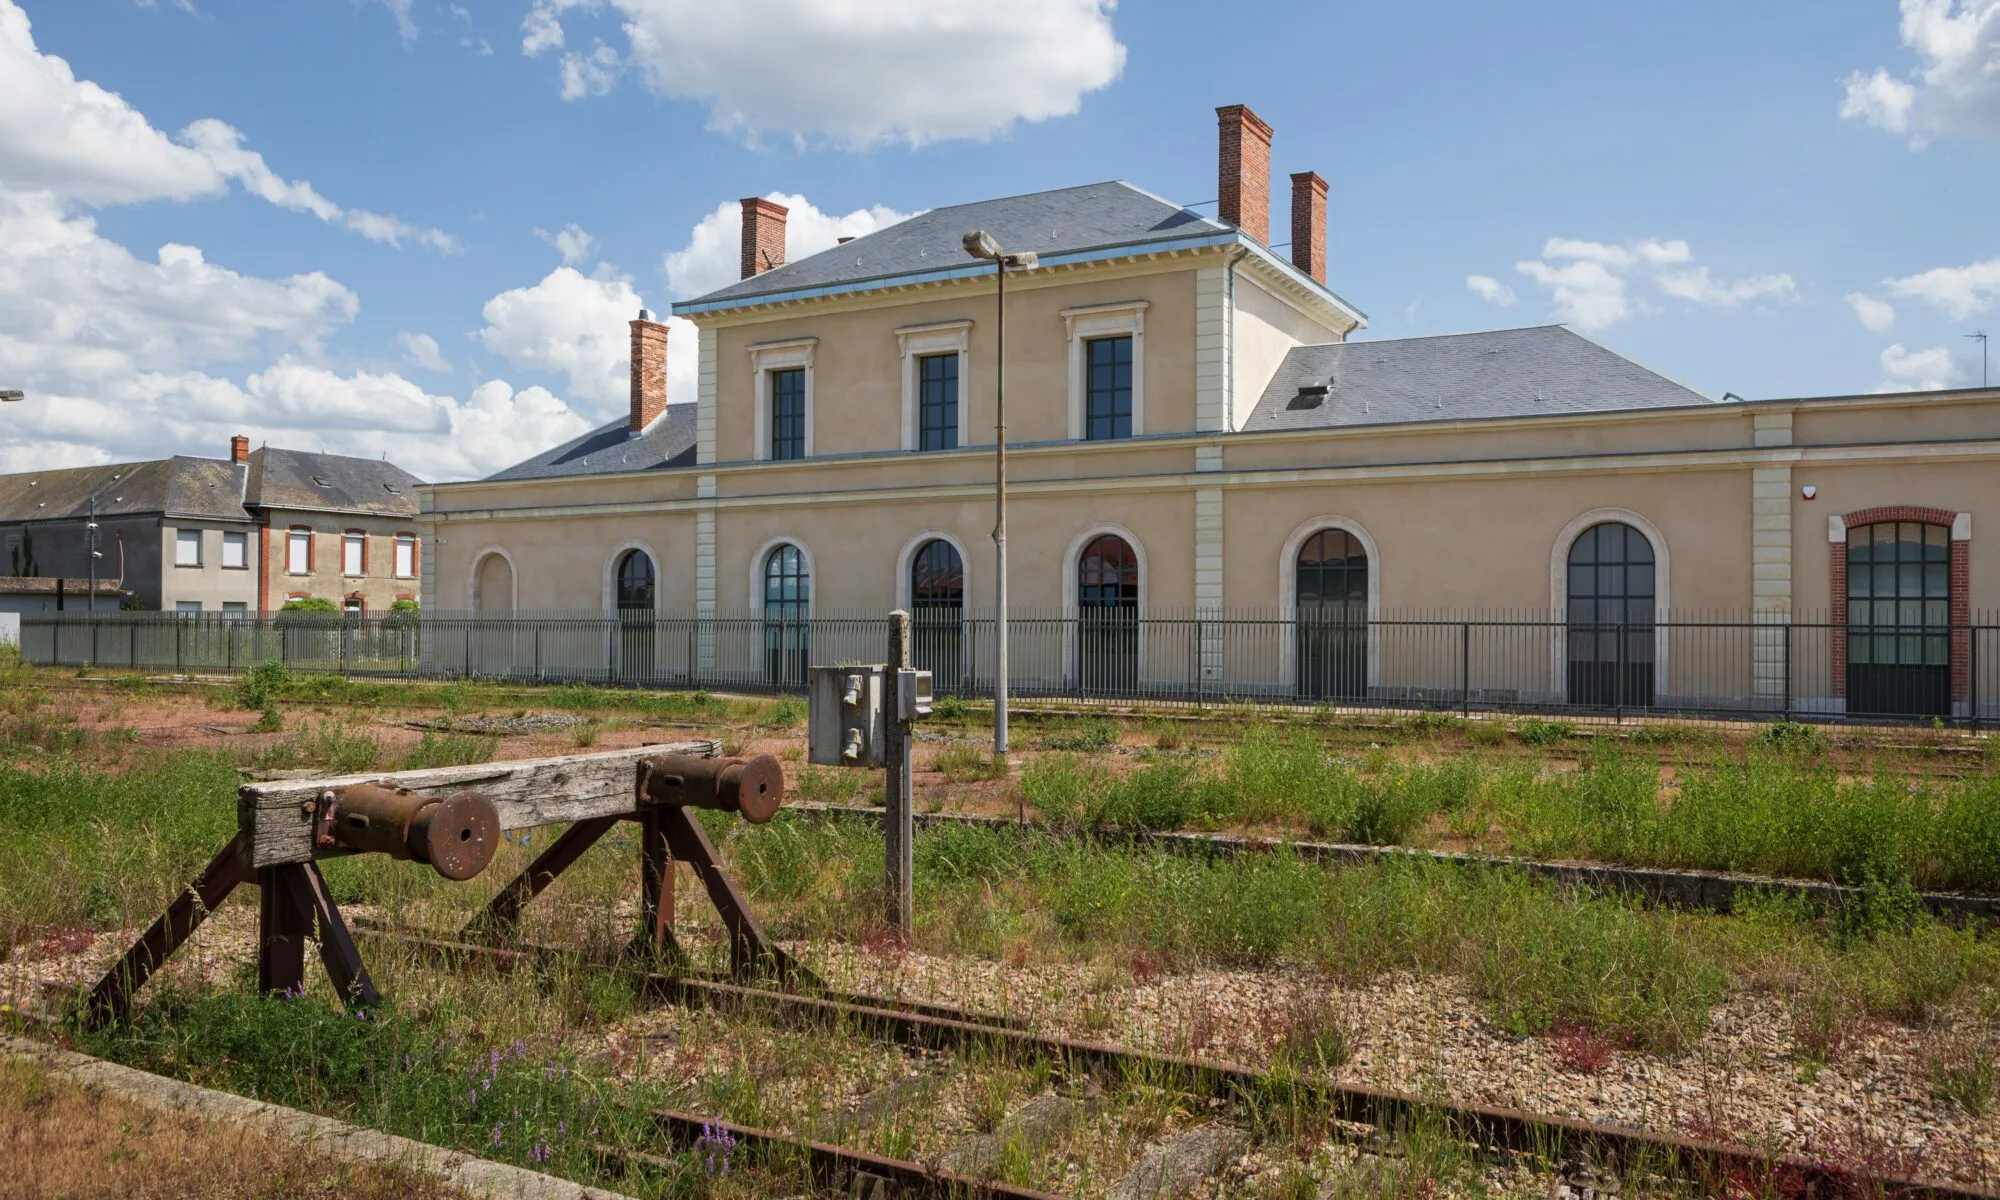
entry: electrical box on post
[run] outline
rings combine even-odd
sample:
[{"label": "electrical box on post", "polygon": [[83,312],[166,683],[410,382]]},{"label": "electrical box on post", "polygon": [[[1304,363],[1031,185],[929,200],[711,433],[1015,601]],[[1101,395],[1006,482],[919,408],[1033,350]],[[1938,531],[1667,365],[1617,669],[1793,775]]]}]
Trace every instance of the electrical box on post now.
[{"label": "electrical box on post", "polygon": [[886,742],[884,720],[886,667],[879,665],[810,668],[809,717],[809,762],[818,766],[883,767]]},{"label": "electrical box on post", "polygon": [[932,712],[932,672],[925,670],[903,669],[898,671],[898,685],[896,691],[898,702],[898,719],[907,722],[930,716]]}]

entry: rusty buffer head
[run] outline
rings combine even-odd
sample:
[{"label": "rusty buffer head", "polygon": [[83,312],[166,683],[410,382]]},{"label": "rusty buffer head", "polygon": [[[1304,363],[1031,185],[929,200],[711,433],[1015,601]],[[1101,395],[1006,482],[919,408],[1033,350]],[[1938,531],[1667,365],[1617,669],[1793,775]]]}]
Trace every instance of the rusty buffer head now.
[{"label": "rusty buffer head", "polygon": [[782,805],[785,790],[782,769],[777,759],[767,753],[749,757],[706,757],[682,754],[660,754],[641,760],[641,796],[644,803],[690,807],[737,813],[754,824],[770,820]]},{"label": "rusty buffer head", "polygon": [[751,823],[763,823],[769,821],[779,809],[783,801],[784,787],[782,768],[777,758],[769,754],[760,754],[737,761],[723,771],[718,781],[719,791],[727,803]]},{"label": "rusty buffer head", "polygon": [[429,863],[441,876],[458,882],[470,879],[481,873],[495,856],[501,833],[497,809],[488,798],[471,792],[457,792],[419,810],[411,822],[407,841],[413,857]]}]

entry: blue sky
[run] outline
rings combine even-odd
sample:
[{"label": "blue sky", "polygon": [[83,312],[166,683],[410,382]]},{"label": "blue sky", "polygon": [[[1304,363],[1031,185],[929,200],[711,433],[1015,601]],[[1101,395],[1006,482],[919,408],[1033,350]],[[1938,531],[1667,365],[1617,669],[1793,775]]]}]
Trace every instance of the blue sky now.
[{"label": "blue sky", "polygon": [[[1279,229],[1287,172],[1314,168],[1330,180],[1329,283],[1371,316],[1370,338],[1564,321],[1708,393],[1759,397],[1979,384],[1979,346],[1962,335],[1993,326],[2000,289],[2000,0],[1633,4],[1103,3],[1089,0],[458,0],[0,0],[0,383],[32,394],[0,411],[0,469],[183,452],[217,455],[236,430],[276,443],[391,456],[434,479],[488,472],[621,410],[629,311],[718,285],[734,274],[734,199],[777,192],[794,199],[793,256],[929,206],[1119,177],[1186,204],[1214,199],[1214,106],[1244,101],[1274,125]],[[673,398],[691,398],[692,339],[675,337]]]}]

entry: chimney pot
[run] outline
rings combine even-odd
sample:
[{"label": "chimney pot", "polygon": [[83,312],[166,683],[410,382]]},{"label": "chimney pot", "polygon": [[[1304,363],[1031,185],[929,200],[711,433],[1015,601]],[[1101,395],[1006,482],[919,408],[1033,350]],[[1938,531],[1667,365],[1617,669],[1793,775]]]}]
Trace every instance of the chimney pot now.
[{"label": "chimney pot", "polygon": [[648,310],[641,309],[639,318],[631,321],[629,430],[634,433],[642,431],[662,415],[668,403],[667,380],[668,329],[665,324],[652,321]]},{"label": "chimney pot", "polygon": [[1217,108],[1219,131],[1218,177],[1218,216],[1222,222],[1235,226],[1261,243],[1269,243],[1270,195],[1270,157],[1273,129],[1245,105],[1237,104]]},{"label": "chimney pot", "polygon": [[1321,284],[1326,282],[1325,233],[1328,183],[1315,172],[1292,173],[1291,242],[1291,260],[1296,267]]},{"label": "chimney pot", "polygon": [[239,464],[247,462],[250,452],[250,439],[245,435],[236,435],[231,438],[231,462]]},{"label": "chimney pot", "polygon": [[785,261],[787,207],[766,199],[751,196],[740,201],[742,213],[741,244],[741,278],[746,279],[783,265]]}]

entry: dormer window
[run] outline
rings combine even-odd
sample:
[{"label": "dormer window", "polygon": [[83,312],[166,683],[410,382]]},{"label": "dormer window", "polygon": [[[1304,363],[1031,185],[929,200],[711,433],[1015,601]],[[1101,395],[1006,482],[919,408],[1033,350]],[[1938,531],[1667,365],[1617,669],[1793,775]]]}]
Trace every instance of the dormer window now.
[{"label": "dormer window", "polygon": [[311,477],[313,483],[317,486],[324,488],[333,486],[330,481],[320,476],[315,475]]}]

